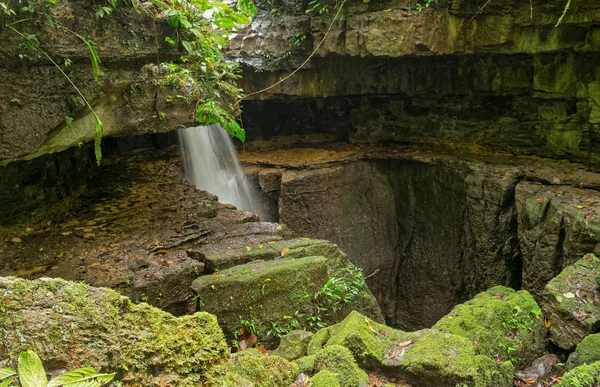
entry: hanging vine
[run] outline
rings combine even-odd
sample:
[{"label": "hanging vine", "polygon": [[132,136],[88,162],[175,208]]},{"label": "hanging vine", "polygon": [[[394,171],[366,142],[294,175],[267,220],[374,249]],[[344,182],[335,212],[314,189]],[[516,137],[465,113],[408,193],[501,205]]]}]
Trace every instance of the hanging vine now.
[{"label": "hanging vine", "polygon": [[[169,74],[167,78],[170,86],[180,87],[184,85],[191,86],[190,95],[195,98],[196,106],[195,119],[202,124],[211,124],[218,123],[232,135],[244,141],[246,134],[237,122],[236,117],[239,112],[236,105],[241,93],[235,82],[240,76],[237,64],[226,61],[222,53],[228,43],[228,34],[240,26],[250,22],[249,16],[256,16],[256,8],[251,0],[243,0],[238,12],[225,4],[214,0],[152,0],[142,3],[138,0],[106,0],[106,6],[95,6],[95,18],[100,19],[109,16],[123,7],[132,8],[138,12],[146,12],[153,17],[160,16],[173,28],[173,36],[166,37],[166,41],[181,48],[183,52],[178,61],[158,64],[162,68],[166,68]],[[92,40],[77,32],[70,30],[53,19],[51,9],[56,6],[58,0],[0,0],[0,33],[8,31],[22,38],[26,49],[35,51],[51,62],[68,81],[95,118],[95,151],[97,164],[102,160],[101,143],[104,126],[99,116],[77,86],[59,64],[64,61],[65,65],[70,65],[70,59],[66,58],[59,60],[50,56],[44,48],[37,35],[24,33],[23,26],[48,24],[54,27],[61,28],[80,39],[89,51],[94,80],[98,83],[101,72],[101,59]],[[20,58],[26,58],[28,54],[20,54]],[[73,118],[67,117],[67,126]]]}]

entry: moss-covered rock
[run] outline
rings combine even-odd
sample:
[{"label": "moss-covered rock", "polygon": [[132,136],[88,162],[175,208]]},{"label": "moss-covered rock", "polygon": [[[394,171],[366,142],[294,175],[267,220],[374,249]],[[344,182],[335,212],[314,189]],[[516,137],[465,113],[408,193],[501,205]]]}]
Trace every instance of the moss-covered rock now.
[{"label": "moss-covered rock", "polygon": [[360,366],[366,369],[376,369],[380,367],[385,353],[394,341],[405,341],[411,338],[412,334],[400,331],[375,322],[358,312],[353,311],[340,323],[320,330],[315,334],[309,344],[308,351],[308,355],[315,355],[326,346],[336,345],[340,345],[349,349]]},{"label": "moss-covered rock", "polygon": [[[262,341],[269,345],[274,343],[267,334],[274,324],[282,326],[290,322],[288,316],[297,316],[297,326],[310,327],[308,319],[315,311],[314,296],[332,277],[343,278],[353,266],[337,246],[323,241],[299,239],[295,240],[275,242],[262,249],[276,249],[279,259],[252,262],[232,267],[213,274],[200,277],[193,282],[192,287],[201,299],[201,308],[218,316],[220,325],[228,338],[233,338],[235,332],[242,327],[241,320],[251,321]],[[377,320],[382,321],[381,313],[375,299],[369,291],[363,279],[353,279],[360,289],[359,294],[341,310],[323,312],[318,316],[325,324],[332,324],[341,320],[350,310],[355,309]]]},{"label": "moss-covered rock", "polygon": [[451,386],[462,385],[473,386],[506,387],[511,386],[514,369],[510,362],[504,362],[499,367],[492,358],[478,354],[475,346],[470,339],[460,336],[432,330],[421,331],[422,338],[416,338],[414,344],[398,343],[396,347],[392,347],[386,355],[385,363],[387,364],[388,370],[392,375],[403,378],[411,384],[427,386]]},{"label": "moss-covered rock", "polygon": [[199,313],[178,318],[146,304],[135,305],[114,291],[56,279],[44,279],[31,281],[8,277],[0,277],[0,342],[0,359],[14,361],[20,352],[31,349],[40,356],[49,370],[57,368],[76,368],[80,366],[92,366],[108,371],[128,370],[124,376],[131,382],[143,386],[151,386],[163,383],[180,386],[197,385],[204,380],[207,371],[227,358],[229,351],[215,316],[207,313]]},{"label": "moss-covered rock", "polygon": [[600,361],[600,333],[587,336],[578,344],[575,351],[569,357],[567,363],[567,368],[571,369],[584,364],[591,364],[595,362]]},{"label": "moss-covered rock", "polygon": [[345,347],[338,345],[331,345],[320,351],[315,357],[315,370],[320,371],[327,370],[333,372],[340,385],[347,387],[362,387],[367,385],[368,381],[368,375],[362,370],[358,366],[350,351]]},{"label": "moss-covered rock", "polygon": [[299,373],[297,365],[286,360],[278,356],[266,356],[256,349],[249,349],[232,355],[227,363],[222,364],[211,371],[207,378],[207,385],[217,387],[226,386],[238,386],[247,383],[251,386],[258,387],[288,387],[295,381]]},{"label": "moss-covered rock", "polygon": [[311,378],[311,382],[310,387],[341,387],[340,383],[333,372],[326,370],[321,370]]},{"label": "moss-covered rock", "polygon": [[564,269],[560,274],[547,284],[542,295],[541,304],[544,314],[551,324],[549,329],[551,341],[561,348],[569,350],[574,348],[584,337],[593,332],[600,326],[600,287],[595,279],[600,271],[600,259],[592,254],[588,254],[581,259]]},{"label": "moss-covered rock", "polygon": [[299,368],[299,372],[302,373],[307,374],[311,374],[314,372],[315,368],[315,356],[313,355],[308,355],[310,356],[305,356],[298,359],[293,362],[297,364]]},{"label": "moss-covered rock", "polygon": [[269,353],[273,355],[279,356],[291,361],[300,358],[306,354],[308,345],[313,335],[312,332],[309,332],[301,330],[294,330],[281,338],[279,347]]},{"label": "moss-covered rock", "polygon": [[546,331],[541,309],[530,294],[526,291],[517,291],[501,286],[497,286],[477,295],[471,300],[457,306],[447,315],[440,320],[433,328],[470,339],[475,345],[477,353],[504,360],[511,360],[519,366],[525,366],[541,355],[546,345],[545,341]]},{"label": "moss-covered rock", "polygon": [[379,324],[353,311],[344,321],[319,331],[313,336],[307,353],[318,356],[331,346],[348,348],[361,368],[380,371],[391,377],[405,380],[416,385],[439,386],[454,386],[461,383],[476,386],[511,386],[514,366],[508,361],[498,366],[492,357],[480,355],[472,339],[435,330],[425,330],[408,333]]},{"label": "moss-covered rock", "polygon": [[600,381],[600,361],[593,363],[579,366],[571,370],[564,375],[561,381],[557,386],[560,387],[596,387]]}]

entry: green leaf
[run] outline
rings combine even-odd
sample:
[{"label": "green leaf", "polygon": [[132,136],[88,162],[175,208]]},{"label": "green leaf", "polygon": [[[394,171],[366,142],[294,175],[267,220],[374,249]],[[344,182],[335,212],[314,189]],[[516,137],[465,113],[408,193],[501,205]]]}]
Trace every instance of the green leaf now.
[{"label": "green leaf", "polygon": [[12,376],[10,376],[4,379],[0,380],[0,387],[7,387],[14,381],[14,377]]},{"label": "green leaf", "polygon": [[103,125],[100,119],[97,114],[94,112],[95,122],[95,139],[94,144],[96,161],[99,166],[102,158],[101,146],[101,142],[103,131]]},{"label": "green leaf", "polygon": [[94,76],[94,78],[97,82],[99,75],[100,70],[98,65],[102,63],[100,58],[97,52],[94,48],[93,46],[93,42],[90,40],[84,39],[84,41],[90,53],[90,60],[92,65]]},{"label": "green leaf", "polygon": [[166,38],[165,36],[165,41],[170,44],[173,45],[175,45],[175,41],[171,38],[167,36]]},{"label": "green leaf", "polygon": [[22,387],[46,387],[48,383],[42,363],[40,359],[35,352],[29,350],[26,352],[21,352],[18,359],[18,365],[19,377]]},{"label": "green leaf", "polygon": [[10,385],[14,379],[14,375],[16,375],[16,371],[10,368],[4,368],[0,369],[0,387],[6,387]]},{"label": "green leaf", "polygon": [[258,11],[253,1],[254,0],[238,0],[237,7],[238,10],[252,18],[253,18],[258,15]]},{"label": "green leaf", "polygon": [[93,367],[88,367],[68,372],[53,379],[48,383],[47,387],[57,387],[61,386],[68,387],[97,387],[112,381],[115,375],[114,373],[110,374],[100,374]]}]

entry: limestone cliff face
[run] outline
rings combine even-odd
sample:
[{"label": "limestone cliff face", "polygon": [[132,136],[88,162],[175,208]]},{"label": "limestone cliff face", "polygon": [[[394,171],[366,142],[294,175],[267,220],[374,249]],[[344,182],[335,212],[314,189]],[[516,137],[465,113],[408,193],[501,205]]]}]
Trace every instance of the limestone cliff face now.
[{"label": "limestone cliff face", "polygon": [[[400,0],[363,2],[350,0],[344,6],[342,21],[336,23],[310,64],[288,81],[264,93],[250,97],[244,104],[244,120],[249,138],[266,138],[275,136],[314,133],[329,134],[335,138],[360,142],[387,142],[435,145],[477,152],[488,151],[536,155],[598,164],[600,160],[596,147],[600,121],[600,27],[600,3],[573,1],[561,24],[555,27],[566,5],[564,0],[533,1],[533,17],[528,1],[493,0],[482,10],[471,0],[442,1],[433,9],[417,13],[413,1]],[[304,12],[309,5],[276,1],[261,3],[261,16],[232,40],[233,53],[248,66],[242,84],[246,92],[253,92],[274,83],[305,58],[322,38],[333,17],[333,12],[312,16]]]},{"label": "limestone cliff face", "polygon": [[[46,23],[35,26],[24,23],[14,26],[26,34],[36,34],[42,46],[53,59],[57,61],[90,102],[104,123],[106,136],[135,135],[168,131],[193,122],[193,107],[184,103],[167,103],[166,96],[174,92],[157,86],[164,71],[153,65],[179,56],[177,50],[165,42],[165,36],[172,32],[164,21],[156,19],[146,12],[121,5],[111,14],[99,19],[94,16],[96,8],[106,2],[94,1],[68,0],[47,9],[59,26]],[[0,29],[0,98],[0,163],[6,163],[17,159],[30,158],[59,151],[93,139],[95,127],[93,115],[84,105],[69,82],[56,67],[37,52],[24,47],[25,39],[2,25]],[[93,41],[102,61],[100,78],[95,82],[86,45],[67,28],[80,34]],[[69,67],[62,66],[66,59],[73,61]],[[71,125],[67,125],[67,116],[74,119]],[[160,119],[160,112],[166,113],[164,119]]]}]

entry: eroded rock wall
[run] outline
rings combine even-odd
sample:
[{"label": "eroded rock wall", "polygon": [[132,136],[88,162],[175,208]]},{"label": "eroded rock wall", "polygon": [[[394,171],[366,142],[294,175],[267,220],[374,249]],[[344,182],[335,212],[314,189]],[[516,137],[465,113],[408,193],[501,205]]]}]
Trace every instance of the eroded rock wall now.
[{"label": "eroded rock wall", "polygon": [[[477,152],[488,151],[536,155],[598,164],[599,99],[600,70],[598,66],[600,5],[574,1],[559,27],[555,27],[566,3],[556,0],[533,5],[533,17],[528,2],[492,1],[480,11],[475,1],[449,1],[425,12],[415,12],[412,1],[393,0],[366,4],[356,1],[346,2],[342,21],[334,25],[323,45],[306,67],[290,79],[263,93],[250,96],[243,104],[249,139],[287,135],[326,134],[336,138],[355,142],[424,144]],[[332,19],[333,12],[317,15],[305,14],[303,8],[282,2],[278,13],[268,13],[272,6],[263,3],[262,15],[232,42],[233,52],[248,66],[241,84],[248,93],[274,84],[293,69],[318,44]]]},{"label": "eroded rock wall", "polygon": [[379,301],[387,323],[409,329],[431,326],[455,305],[494,284],[505,284],[519,288],[521,279],[514,194],[517,172],[509,168],[495,168],[461,162],[438,160],[426,162],[399,160],[365,160],[347,164],[310,170],[288,170],[282,172],[279,200],[280,221],[296,231],[311,236],[329,239],[338,243],[354,263],[364,269],[370,288]]},{"label": "eroded rock wall", "polygon": [[[46,11],[53,17],[55,24],[42,23],[38,26],[15,25],[24,34],[35,34],[49,56],[55,60],[84,95],[103,121],[105,137],[147,134],[170,131],[193,122],[193,107],[177,98],[168,104],[166,96],[170,94],[183,94],[158,85],[166,70],[151,65],[179,57],[178,49],[165,42],[165,37],[173,32],[164,20],[156,19],[149,13],[121,4],[109,15],[99,18],[95,16],[96,10],[104,1],[58,1],[55,6],[48,6]],[[66,149],[94,139],[95,120],[67,78],[39,52],[25,47],[27,41],[7,27],[0,28],[0,77],[4,80],[0,85],[0,165],[22,158],[32,158]],[[94,80],[89,52],[84,42],[69,30],[74,31],[93,41],[102,61],[98,81]],[[164,112],[166,120],[160,117],[160,112]],[[72,63],[68,66],[64,64],[67,59]],[[72,123],[68,123],[67,117],[72,118]]]}]

